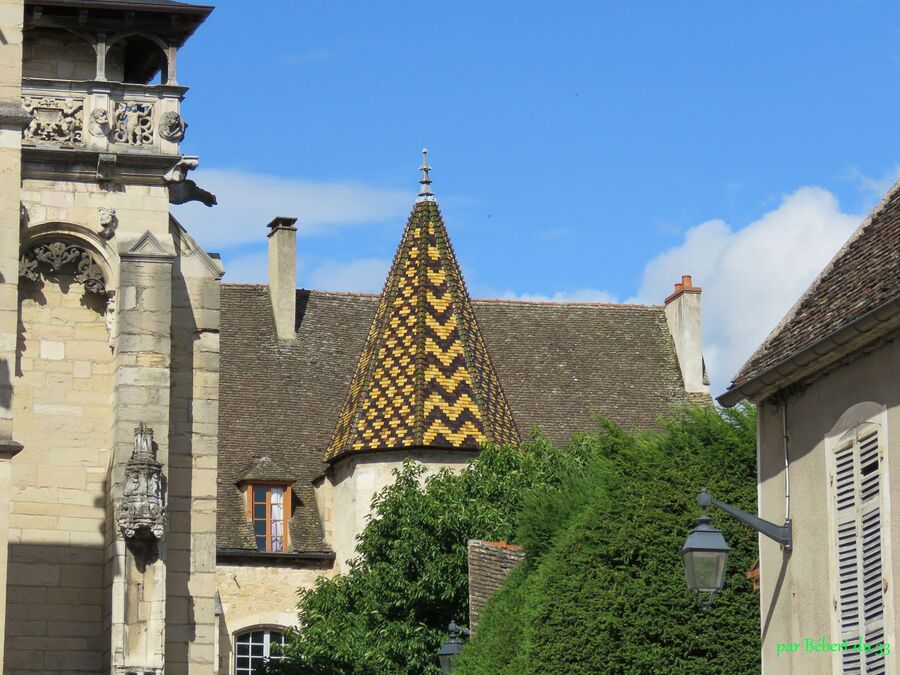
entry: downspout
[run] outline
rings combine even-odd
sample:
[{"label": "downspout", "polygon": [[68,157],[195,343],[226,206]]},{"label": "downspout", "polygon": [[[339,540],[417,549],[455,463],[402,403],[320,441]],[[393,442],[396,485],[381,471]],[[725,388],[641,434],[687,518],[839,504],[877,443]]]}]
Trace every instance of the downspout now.
[{"label": "downspout", "polygon": [[784,469],[785,485],[785,521],[790,520],[790,485],[789,454],[789,437],[787,427],[787,397],[785,396],[781,399],[783,430]]}]

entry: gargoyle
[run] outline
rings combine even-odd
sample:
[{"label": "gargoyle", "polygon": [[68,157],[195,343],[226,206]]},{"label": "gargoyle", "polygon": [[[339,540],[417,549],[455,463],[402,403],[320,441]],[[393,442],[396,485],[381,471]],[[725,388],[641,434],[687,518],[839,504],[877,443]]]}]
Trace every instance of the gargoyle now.
[{"label": "gargoyle", "polygon": [[169,194],[169,202],[173,204],[182,204],[194,201],[199,201],[209,207],[211,207],[217,204],[217,199],[215,195],[198,186],[193,180],[185,179],[184,181],[169,184],[168,188]]}]

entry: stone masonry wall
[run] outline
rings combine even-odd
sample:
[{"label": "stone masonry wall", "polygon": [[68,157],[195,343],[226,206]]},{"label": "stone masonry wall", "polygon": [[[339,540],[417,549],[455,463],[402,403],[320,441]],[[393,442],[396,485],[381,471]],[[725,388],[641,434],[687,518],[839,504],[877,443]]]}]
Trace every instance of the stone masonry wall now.
[{"label": "stone masonry wall", "polygon": [[[23,75],[27,78],[43,78],[77,80],[94,80],[96,76],[96,55],[93,47],[80,37],[63,30],[37,29],[28,33],[24,44],[23,65]],[[122,81],[124,71],[124,54],[121,42],[112,47],[107,55],[106,66],[107,79],[111,81]]]},{"label": "stone masonry wall", "polygon": [[201,254],[192,242],[175,232],[177,255],[173,268],[172,293],[172,366],[170,408],[169,507],[166,672],[207,674],[213,672],[216,659],[216,626],[215,622],[216,566],[215,552],[219,358],[219,283],[215,275],[201,261]]},{"label": "stone masonry wall", "polygon": [[[0,672],[4,669],[4,639],[5,635],[8,521],[9,502],[10,458],[13,453],[13,376],[18,318],[17,280],[18,272],[21,148],[21,125],[10,120],[0,125]],[[0,0],[0,32],[3,38],[0,42],[0,106],[11,111],[20,105],[23,26],[23,0]]]},{"label": "stone masonry wall", "polygon": [[216,576],[223,612],[220,629],[218,675],[229,675],[233,670],[233,641],[236,633],[255,626],[294,626],[297,621],[297,589],[312,588],[318,576],[333,574],[331,561],[287,563],[274,564],[264,561],[241,564],[217,564]]},{"label": "stone masonry wall", "polygon": [[104,649],[102,619],[104,600],[103,556],[107,470],[109,462],[109,436],[112,359],[108,341],[103,300],[88,294],[68,275],[60,274],[57,282],[20,282],[21,319],[15,373],[15,426],[17,439],[27,448],[12,463],[8,618],[6,640],[6,672],[97,672]]}]

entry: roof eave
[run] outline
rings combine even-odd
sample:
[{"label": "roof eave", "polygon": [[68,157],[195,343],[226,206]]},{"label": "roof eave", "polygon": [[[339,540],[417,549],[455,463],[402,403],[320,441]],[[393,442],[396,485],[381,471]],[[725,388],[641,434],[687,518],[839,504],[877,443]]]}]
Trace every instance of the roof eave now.
[{"label": "roof eave", "polygon": [[732,383],[728,390],[715,400],[724,407],[731,407],[743,400],[759,403],[774,393],[794,383],[900,327],[900,297],[896,297],[872,310],[835,332],[799,351],[756,376],[745,381]]},{"label": "roof eave", "polygon": [[125,0],[26,0],[25,5],[65,6],[89,8],[91,7],[103,9],[116,9],[130,11],[154,11],[183,14],[192,14],[202,16],[204,20],[215,8],[211,5],[198,5],[186,3],[178,3],[132,2]]},{"label": "roof eave", "polygon": [[217,560],[224,561],[240,559],[247,559],[288,562],[301,561],[333,561],[336,557],[335,552],[323,550],[319,551],[300,551],[279,553],[275,552],[268,552],[246,549],[217,548],[216,554]]},{"label": "roof eave", "polygon": [[377,447],[357,450],[345,450],[323,458],[323,463],[333,466],[340,461],[350,457],[367,456],[392,452],[437,451],[441,451],[464,454],[476,455],[481,452],[483,446],[472,447],[439,446],[429,445],[409,445],[405,446]]}]

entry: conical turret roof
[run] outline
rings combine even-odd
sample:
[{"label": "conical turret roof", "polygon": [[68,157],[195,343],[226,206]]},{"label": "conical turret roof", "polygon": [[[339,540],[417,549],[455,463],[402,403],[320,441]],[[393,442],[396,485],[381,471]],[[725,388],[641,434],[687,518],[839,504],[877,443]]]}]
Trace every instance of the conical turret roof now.
[{"label": "conical turret roof", "polygon": [[413,207],[400,243],[346,399],[324,459],[330,461],[355,452],[429,447],[442,448],[476,449],[486,441],[501,445],[520,442],[520,435],[490,359],[437,203],[430,193]]}]

